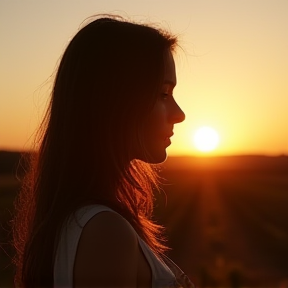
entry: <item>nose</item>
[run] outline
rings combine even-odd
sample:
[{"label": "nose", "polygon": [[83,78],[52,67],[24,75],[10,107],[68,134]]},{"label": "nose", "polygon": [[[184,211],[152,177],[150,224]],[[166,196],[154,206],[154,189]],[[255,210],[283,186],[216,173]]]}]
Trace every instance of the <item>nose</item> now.
[{"label": "nose", "polygon": [[175,104],[173,108],[172,114],[171,115],[171,119],[173,123],[174,124],[183,122],[185,119],[185,113],[183,111],[175,101],[174,105]]}]

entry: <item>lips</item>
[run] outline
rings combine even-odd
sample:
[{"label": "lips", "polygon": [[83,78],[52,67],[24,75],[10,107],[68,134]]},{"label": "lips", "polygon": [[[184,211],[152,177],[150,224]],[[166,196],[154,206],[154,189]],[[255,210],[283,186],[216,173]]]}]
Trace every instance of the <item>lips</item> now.
[{"label": "lips", "polygon": [[169,133],[164,139],[164,140],[166,147],[170,146],[171,144],[170,136],[171,137],[175,134],[173,133]]},{"label": "lips", "polygon": [[167,147],[171,145],[171,141],[170,138],[166,137],[168,138],[165,138],[164,143],[165,147]]},{"label": "lips", "polygon": [[166,139],[167,139],[171,138],[174,134],[173,131],[172,133],[167,135],[165,138]]}]

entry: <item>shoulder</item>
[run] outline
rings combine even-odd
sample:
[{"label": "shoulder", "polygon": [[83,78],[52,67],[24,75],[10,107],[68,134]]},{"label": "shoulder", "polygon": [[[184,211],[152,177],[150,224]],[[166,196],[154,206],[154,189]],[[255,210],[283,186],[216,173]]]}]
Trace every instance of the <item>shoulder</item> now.
[{"label": "shoulder", "polygon": [[[95,215],[88,222],[84,227],[80,238],[76,254],[74,270],[75,287],[88,286],[97,286],[101,284],[114,286],[123,285],[129,285],[133,286],[137,281],[137,256],[139,251],[137,234],[130,224],[119,214],[110,211],[106,211]],[[113,280],[111,276],[113,274]]]},{"label": "shoulder", "polygon": [[136,232],[127,220],[117,213],[108,211],[103,212],[99,213],[92,217],[84,227],[81,236],[79,245],[84,242],[87,244],[92,243],[95,249],[95,243],[103,243],[100,245],[114,244],[121,245],[123,249],[126,246],[130,247],[137,246],[138,241]]}]

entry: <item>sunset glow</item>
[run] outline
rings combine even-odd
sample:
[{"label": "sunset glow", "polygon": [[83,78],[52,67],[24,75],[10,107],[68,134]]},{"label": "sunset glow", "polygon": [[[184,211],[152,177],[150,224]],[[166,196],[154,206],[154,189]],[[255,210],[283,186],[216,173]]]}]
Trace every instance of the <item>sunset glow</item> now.
[{"label": "sunset glow", "polygon": [[49,101],[53,78],[59,60],[70,40],[77,31],[82,21],[92,15],[103,13],[118,14],[133,20],[162,27],[178,36],[180,48],[175,51],[175,60],[177,75],[177,85],[174,90],[175,99],[186,115],[186,121],[175,125],[172,144],[169,148],[169,155],[200,155],[204,154],[191,141],[197,128],[207,124],[216,129],[221,137],[220,143],[209,155],[259,154],[266,155],[288,154],[288,143],[287,132],[288,115],[287,111],[288,103],[288,55],[287,51],[288,43],[287,31],[288,23],[288,0],[266,0],[244,1],[213,0],[197,1],[180,0],[176,2],[142,1],[125,0],[121,1],[70,0],[56,1],[26,1],[14,0],[0,2],[1,25],[0,70],[1,83],[0,90],[0,150],[29,150],[33,145],[34,136]]},{"label": "sunset glow", "polygon": [[212,128],[207,126],[203,126],[203,127],[198,128],[195,133],[193,139],[194,144],[198,150],[202,151],[203,152],[209,152],[213,150],[218,146],[219,142],[219,135],[216,130]]}]

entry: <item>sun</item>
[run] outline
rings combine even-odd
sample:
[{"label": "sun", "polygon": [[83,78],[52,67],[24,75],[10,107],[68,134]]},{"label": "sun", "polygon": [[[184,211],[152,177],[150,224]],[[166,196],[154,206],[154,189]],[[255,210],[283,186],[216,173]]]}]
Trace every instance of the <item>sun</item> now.
[{"label": "sun", "polygon": [[199,151],[204,152],[209,152],[215,150],[219,143],[219,135],[215,129],[211,127],[205,126],[201,126],[203,127],[198,128],[195,133],[193,139],[194,144]]}]

